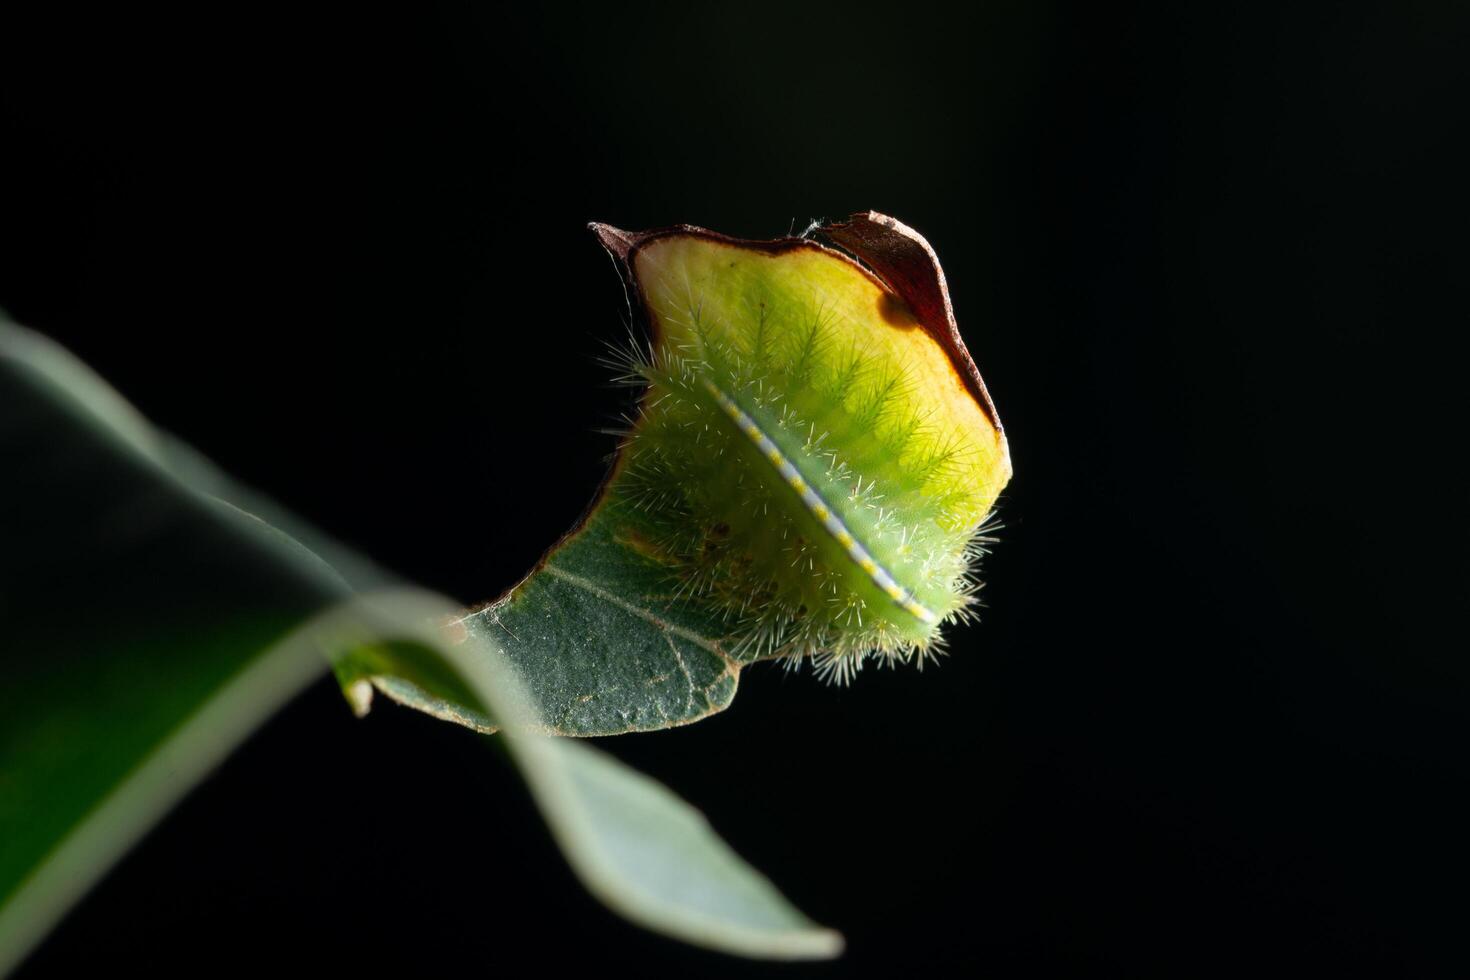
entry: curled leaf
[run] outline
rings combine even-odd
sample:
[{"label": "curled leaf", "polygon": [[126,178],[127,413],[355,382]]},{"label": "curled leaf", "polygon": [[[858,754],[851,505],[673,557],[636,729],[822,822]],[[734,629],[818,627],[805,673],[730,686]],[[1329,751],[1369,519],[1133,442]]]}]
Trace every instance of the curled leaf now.
[{"label": "curled leaf", "polygon": [[[869,211],[821,230],[845,252],[803,237],[747,242],[686,225],[637,234],[595,223],[591,228],[619,265],[648,333],[619,356],[619,370],[642,395],[612,471],[590,512],[510,593],[459,621],[467,635],[492,634],[523,672],[549,731],[567,735],[607,735],[694,722],[729,705],[742,666],[761,659],[809,660],[822,673],[846,681],[868,661],[921,663],[941,647],[947,623],[971,617],[987,520],[1012,471],[1007,444],[992,401],[958,332],[939,261],[920,235],[893,219]],[[492,726],[449,695],[378,675],[372,682],[394,699],[475,728]]]}]

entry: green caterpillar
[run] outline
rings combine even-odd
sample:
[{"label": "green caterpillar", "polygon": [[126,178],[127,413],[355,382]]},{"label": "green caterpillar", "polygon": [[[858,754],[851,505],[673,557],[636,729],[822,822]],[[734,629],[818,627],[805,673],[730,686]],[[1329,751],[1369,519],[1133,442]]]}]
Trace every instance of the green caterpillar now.
[{"label": "green caterpillar", "polygon": [[717,610],[729,629],[725,644],[740,661],[775,658],[812,662],[821,675],[845,682],[872,656],[886,663],[922,661],[941,650],[943,625],[971,617],[993,504],[1011,474],[1008,446],[988,395],[955,330],[942,273],[922,237],[890,218],[868,213],[824,231],[869,264],[805,238],[746,243],[688,226],[634,235],[594,224],[593,228],[622,264],[647,321],[650,339],[619,357],[623,380],[645,388],[606,492],[640,512],[642,532],[632,546],[666,569],[671,599]]}]

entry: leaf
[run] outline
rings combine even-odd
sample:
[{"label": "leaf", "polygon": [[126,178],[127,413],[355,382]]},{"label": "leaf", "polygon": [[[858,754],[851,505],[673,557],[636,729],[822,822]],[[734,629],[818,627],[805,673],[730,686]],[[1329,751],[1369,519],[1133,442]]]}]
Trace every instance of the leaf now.
[{"label": "leaf", "polygon": [[[544,753],[550,747],[560,756],[560,765],[549,766],[523,761],[530,782],[537,787],[548,821],[588,888],[629,919],[697,944],[754,957],[793,959],[827,958],[841,953],[842,939],[836,932],[815,927],[783,898],[770,882],[755,873],[711,830],[702,815],[657,782],[578,741],[538,739],[527,744]],[[557,776],[560,785],[550,786],[546,776]]]},{"label": "leaf", "polygon": [[[730,330],[758,330],[772,310],[829,324],[833,349],[849,348],[898,367],[915,382],[901,409],[973,449],[949,479],[970,495],[966,502],[978,524],[1011,474],[1009,452],[993,404],[958,333],[938,259],[920,235],[891,218],[867,212],[823,231],[870,266],[806,238],[759,242],[741,241],[689,226],[635,234],[598,224],[591,227],[615,259],[656,343],[691,346],[699,323],[737,324]],[[580,737],[655,730],[697,721],[725,708],[733,698],[741,668],[754,660],[789,654],[792,648],[751,639],[758,611],[689,600],[687,583],[659,543],[671,536],[646,503],[626,488],[631,481],[626,440],[613,471],[583,521],[546,555],[536,569],[508,594],[458,620],[466,636],[494,638],[523,673],[549,732]],[[366,678],[394,700],[480,730],[493,729],[490,721],[448,695],[355,664],[343,674],[347,683]],[[732,598],[745,604],[747,591]]]},{"label": "leaf", "polygon": [[[513,755],[574,870],[605,903],[645,926],[710,947],[744,955],[786,958],[832,956],[841,948],[837,935],[810,923],[701,824],[697,814],[655,783],[587,747],[541,737],[536,703],[496,645],[484,636],[450,644],[435,624],[455,606],[442,597],[393,585],[391,577],[233,484],[198,455],[153,429],[108,387],[57,346],[0,318],[0,456],[6,463],[0,498],[7,525],[0,560],[0,621],[6,646],[0,713],[0,972],[8,973],[118,857],[261,721],[346,652],[359,664],[427,690],[444,691],[481,717],[501,720]],[[332,558],[331,564],[256,514],[266,512]],[[348,581],[377,591],[355,595]]]},{"label": "leaf", "polygon": [[[525,679],[550,734],[582,736],[653,730],[696,721],[726,707],[735,693],[740,665],[721,645],[723,626],[717,618],[687,605],[667,602],[663,570],[617,540],[618,533],[636,533],[637,516],[614,504],[604,506],[580,531],[560,545],[507,599],[458,620],[466,635],[498,642]],[[353,668],[398,702],[483,731],[495,730],[492,721],[441,692],[431,692],[400,677],[374,673],[355,664]]]}]

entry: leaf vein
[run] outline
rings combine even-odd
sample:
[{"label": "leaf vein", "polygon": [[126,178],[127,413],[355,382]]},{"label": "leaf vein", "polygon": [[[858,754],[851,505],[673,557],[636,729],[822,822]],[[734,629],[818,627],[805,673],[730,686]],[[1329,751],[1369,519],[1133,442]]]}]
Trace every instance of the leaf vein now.
[{"label": "leaf vein", "polygon": [[686,712],[694,712],[695,694],[698,688],[690,672],[674,639],[666,630],[664,636],[688,685],[688,690],[686,696]]},{"label": "leaf vein", "polygon": [[618,596],[592,581],[548,563],[542,567],[546,572],[564,581],[622,609],[668,632],[687,640],[699,647],[715,654],[732,667],[735,663],[719,645],[693,631],[662,619],[649,610],[640,607]]}]

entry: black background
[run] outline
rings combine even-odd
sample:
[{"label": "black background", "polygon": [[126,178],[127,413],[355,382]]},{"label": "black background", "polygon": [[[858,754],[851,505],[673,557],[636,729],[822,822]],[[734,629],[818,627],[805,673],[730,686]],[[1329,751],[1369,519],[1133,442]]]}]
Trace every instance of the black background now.
[{"label": "black background", "polygon": [[357,723],[325,680],[272,722],[120,865],[21,971],[28,979],[143,967],[156,976],[322,968],[349,974],[890,976],[916,968],[985,976],[1266,971],[1450,975],[1466,969],[1466,543],[1462,364],[1450,349],[1465,328],[1463,183],[1469,22],[1460,4],[1407,4],[1297,11],[988,4],[965,10],[753,4],[503,11],[430,7],[395,15],[241,11],[0,19],[0,307],[71,346],[155,420],[290,508],[411,578],[473,603],[507,588],[576,516],[599,482],[613,440],[598,433],[626,403],[594,359],[622,330],[622,291],[585,221],[644,228],[685,221],[752,238],[874,207],[926,234],[944,261],[962,328],[1006,423],[1018,474],[1000,505],[1008,529],[988,568],[987,611],[937,671],[868,672],[848,690],[768,667],[746,670],[733,708],[695,727],[605,743],[707,811],[718,830],[812,915],[848,935],[848,955],[831,965],[758,965],[685,948],[616,920],[575,884],[509,767],[471,734],[387,705]]}]

